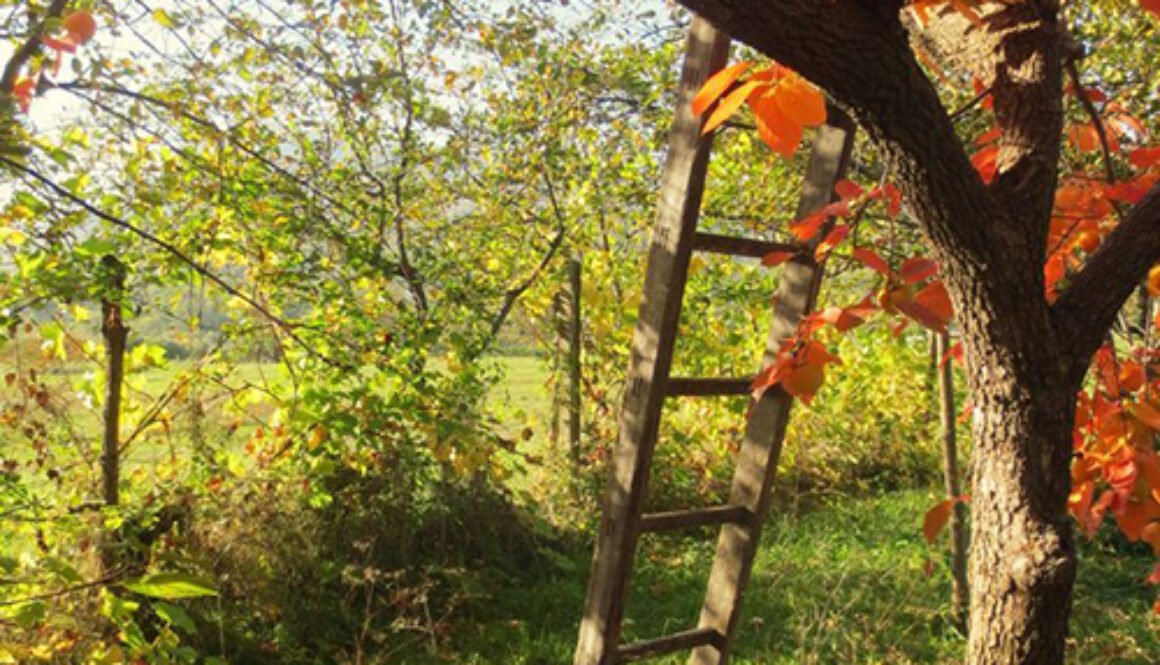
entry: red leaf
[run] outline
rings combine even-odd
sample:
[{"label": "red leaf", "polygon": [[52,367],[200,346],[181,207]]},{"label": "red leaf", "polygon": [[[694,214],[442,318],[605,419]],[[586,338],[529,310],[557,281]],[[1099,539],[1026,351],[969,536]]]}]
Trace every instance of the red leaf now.
[{"label": "red leaf", "polygon": [[[1155,15],[1157,19],[1160,19],[1160,0],[1140,0],[1140,3],[1143,8]],[[1160,612],[1160,603],[1158,603],[1158,612]]]},{"label": "red leaf", "polygon": [[883,190],[888,199],[887,212],[890,217],[897,217],[901,210],[901,206],[902,196],[900,191],[891,183],[887,183]]},{"label": "red leaf", "polygon": [[[1146,580],[1147,583],[1155,585],[1156,584],[1160,584],[1160,562],[1158,562],[1150,576]],[[1158,601],[1156,611],[1160,614],[1160,601]]]},{"label": "red leaf", "polygon": [[992,143],[1000,138],[1002,134],[1001,127],[995,126],[978,137],[973,141],[976,146],[982,147],[988,144]]},{"label": "red leaf", "polygon": [[847,179],[843,179],[838,182],[834,188],[835,193],[842,199],[856,198],[862,195],[864,191],[862,187],[852,181]]},{"label": "red leaf", "polygon": [[60,38],[46,36],[42,37],[41,41],[45,47],[61,52],[75,53],[77,49],[77,44],[72,36],[70,35]]},{"label": "red leaf", "polygon": [[871,249],[863,248],[855,248],[852,252],[852,257],[860,262],[867,267],[887,277],[891,276],[892,272],[889,266],[884,259]]},{"label": "red leaf", "polygon": [[[1154,148],[1139,148],[1132,151],[1129,155],[1129,161],[1138,168],[1145,168],[1153,166],[1160,163],[1160,147]],[[1160,0],[1156,1],[1160,4]]]},{"label": "red leaf", "polygon": [[1105,345],[1098,350],[1095,356],[1095,362],[1097,371],[1097,375],[1101,382],[1105,391],[1111,395],[1119,395],[1120,391],[1118,377],[1119,375],[1114,350],[1109,346]]},{"label": "red leaf", "polygon": [[941,369],[948,361],[953,360],[961,365],[963,362],[963,346],[961,342],[957,342],[948,349],[948,350],[939,361],[939,368]]},{"label": "red leaf", "polygon": [[835,226],[826,236],[818,246],[815,251],[815,259],[819,261],[843,240],[849,233],[851,229],[848,225],[842,224]]},{"label": "red leaf", "polygon": [[848,308],[830,307],[819,315],[819,321],[833,325],[841,333],[862,325],[870,314],[878,309],[871,305],[856,305]]},{"label": "red leaf", "polygon": [[1107,198],[1115,201],[1134,205],[1140,201],[1160,178],[1160,174],[1150,172],[1126,182],[1104,186],[1104,193]]},{"label": "red leaf", "polygon": [[900,270],[900,276],[904,283],[910,284],[919,282],[938,273],[939,267],[937,263],[931,260],[917,256],[909,259],[903,264]]},{"label": "red leaf", "polygon": [[827,216],[820,211],[791,224],[790,229],[793,234],[802,242],[806,242],[815,237],[827,220]]},{"label": "red leaf", "polygon": [[719,99],[732,84],[752,65],[748,62],[742,62],[720,70],[707,80],[695,97],[692,103],[692,110],[695,115],[701,115],[715,102]]},{"label": "red leaf", "polygon": [[981,149],[972,156],[971,161],[984,183],[989,185],[993,180],[997,171],[997,159],[999,151],[999,147],[994,145]]}]

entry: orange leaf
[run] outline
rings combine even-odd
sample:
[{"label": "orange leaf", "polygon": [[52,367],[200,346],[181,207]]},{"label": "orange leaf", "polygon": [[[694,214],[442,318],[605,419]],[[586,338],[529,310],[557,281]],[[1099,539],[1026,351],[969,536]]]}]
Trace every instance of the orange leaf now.
[{"label": "orange leaf", "polygon": [[952,514],[955,503],[961,500],[966,500],[963,496],[948,499],[937,504],[925,513],[923,525],[923,533],[928,544],[933,544],[948,522]]},{"label": "orange leaf", "polygon": [[1143,368],[1139,363],[1131,360],[1126,360],[1121,365],[1119,379],[1121,389],[1130,392],[1136,392],[1143,386],[1145,379]]},{"label": "orange leaf", "polygon": [[1115,515],[1116,522],[1125,537],[1134,542],[1140,540],[1146,526],[1160,516],[1156,503],[1149,498],[1145,501],[1127,501],[1122,511]]},{"label": "orange leaf", "polygon": [[1087,532],[1087,522],[1090,517],[1091,511],[1091,507],[1094,496],[1094,483],[1090,482],[1083,482],[1078,487],[1074,487],[1068,498],[1068,507],[1072,514],[1079,524],[1082,531]]},{"label": "orange leaf", "polygon": [[1100,148],[1100,141],[1098,133],[1095,127],[1089,123],[1083,124],[1075,124],[1070,127],[1068,131],[1068,138],[1075,147],[1082,152],[1090,152]]},{"label": "orange leaf", "polygon": [[1160,557],[1160,522],[1153,521],[1146,525],[1141,532],[1140,539],[1152,547],[1154,556]]},{"label": "orange leaf", "polygon": [[1149,295],[1155,297],[1160,296],[1160,264],[1153,266],[1149,271],[1146,282],[1146,287]]},{"label": "orange leaf", "polygon": [[708,134],[731,117],[758,87],[767,85],[759,81],[749,81],[727,95],[720,103],[705,123],[702,129],[702,135]]},{"label": "orange leaf", "polygon": [[797,256],[798,252],[786,251],[776,251],[766,254],[762,259],[762,265],[769,267],[777,266]]},{"label": "orange leaf", "polygon": [[701,115],[715,102],[719,99],[732,84],[752,65],[748,62],[741,62],[718,71],[707,80],[695,97],[692,103],[692,110],[695,115]]},{"label": "orange leaf", "polygon": [[97,27],[96,22],[92,15],[86,11],[74,11],[67,15],[62,21],[62,26],[70,36],[76,44],[83,44],[92,39],[96,33]]},{"label": "orange leaf", "polygon": [[933,282],[917,294],[909,301],[900,301],[896,303],[897,309],[910,318],[925,327],[941,334],[946,332],[947,325],[953,317],[953,307],[945,287],[942,282]]},{"label": "orange leaf", "polygon": [[1155,430],[1160,431],[1160,412],[1149,404],[1145,402],[1126,404],[1126,408],[1133,417],[1142,423]]},{"label": "orange leaf", "polygon": [[750,106],[754,112],[759,135],[768,146],[776,152],[786,158],[792,157],[800,142],[803,132],[802,126],[787,117],[776,102],[771,97],[763,96],[750,100]]},{"label": "orange leaf", "polygon": [[813,127],[824,123],[826,118],[826,109],[824,97],[813,85],[795,73],[790,73],[777,88],[773,98],[784,115],[797,125]]}]

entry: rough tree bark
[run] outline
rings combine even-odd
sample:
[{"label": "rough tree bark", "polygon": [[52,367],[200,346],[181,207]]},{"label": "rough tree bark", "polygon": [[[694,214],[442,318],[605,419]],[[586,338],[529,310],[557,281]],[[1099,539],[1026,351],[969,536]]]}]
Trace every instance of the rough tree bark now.
[{"label": "rough tree bark", "polygon": [[971,608],[968,662],[974,665],[1062,662],[1076,561],[1066,507],[1075,398],[1092,356],[1130,292],[1160,255],[1160,185],[1136,205],[1055,303],[1045,301],[1043,278],[1047,231],[1056,182],[1062,120],[1062,66],[1068,45],[1055,0],[1032,0],[1001,6],[985,17],[986,28],[962,27],[954,38],[964,41],[967,64],[991,85],[1001,137],[998,176],[989,187],[978,178],[936,92],[913,56],[900,16],[902,0],[680,0],[724,32],[791,67],[821,86],[861,124],[877,147],[937,259],[954,302],[965,350],[968,384],[975,407],[971,553]]}]

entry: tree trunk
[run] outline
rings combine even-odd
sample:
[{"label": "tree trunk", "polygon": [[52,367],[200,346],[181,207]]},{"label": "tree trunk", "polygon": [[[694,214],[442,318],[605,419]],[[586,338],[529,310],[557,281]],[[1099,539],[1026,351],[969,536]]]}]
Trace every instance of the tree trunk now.
[{"label": "tree trunk", "polygon": [[[975,459],[971,539],[969,664],[973,665],[1062,664],[1076,563],[1070,518],[1065,510],[1070,481],[1069,466],[1077,384],[1072,386],[1047,353],[1036,353],[1029,358],[1026,344],[987,342],[967,335],[968,357],[975,356],[970,368],[974,406]],[[1040,346],[1050,348],[1049,338]]]}]

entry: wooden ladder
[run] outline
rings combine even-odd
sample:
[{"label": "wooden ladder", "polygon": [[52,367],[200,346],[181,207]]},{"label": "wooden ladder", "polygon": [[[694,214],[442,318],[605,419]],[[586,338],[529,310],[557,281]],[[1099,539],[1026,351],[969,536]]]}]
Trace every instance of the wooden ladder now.
[{"label": "wooden ladder", "polygon": [[[726,65],[730,40],[698,16],[691,26],[648,262],[643,298],[634,334],[626,393],[621,411],[619,440],[614,454],[574,661],[575,665],[611,665],[691,649],[690,664],[726,663],[770,496],[770,490],[790,411],[791,397],[777,386],[751,405],[727,505],[660,513],[642,514],[664,400],[678,396],[751,395],[749,378],[670,378],[670,370],[691,254],[693,250],[759,258],[773,251],[802,250],[796,259],[784,265],[763,364],[772,364],[782,340],[793,336],[802,317],[813,309],[823,273],[813,259],[813,248],[696,232],[712,138],[701,136],[701,119],[693,115],[690,102],[709,76]],[[630,575],[640,534],[693,527],[720,526],[718,546],[697,628],[634,644],[620,644],[620,633]],[[837,109],[829,108],[829,120],[816,134],[798,207],[799,218],[833,200],[833,187],[844,174],[853,141],[853,123]]]}]

